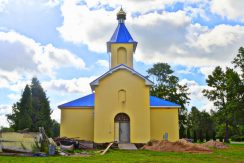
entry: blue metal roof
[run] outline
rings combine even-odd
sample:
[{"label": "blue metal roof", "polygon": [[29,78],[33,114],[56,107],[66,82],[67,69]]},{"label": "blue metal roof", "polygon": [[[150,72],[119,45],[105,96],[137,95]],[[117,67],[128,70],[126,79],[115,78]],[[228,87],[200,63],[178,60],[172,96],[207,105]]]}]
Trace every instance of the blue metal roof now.
[{"label": "blue metal roof", "polygon": [[[94,98],[95,100],[95,94],[90,94],[88,95],[75,100],[69,102],[58,106],[58,108],[64,108],[81,107],[94,107],[94,102],[95,104]],[[174,103],[154,96],[150,96],[150,107],[180,107],[180,105]]]},{"label": "blue metal roof", "polygon": [[111,38],[107,43],[108,51],[109,53],[111,50],[111,44],[116,43],[132,43],[134,46],[133,51],[135,51],[137,44],[137,42],[133,40],[133,39],[126,27],[124,23],[123,22],[119,22],[117,27]]},{"label": "blue metal roof", "polygon": [[118,25],[116,29],[109,42],[114,43],[131,43],[135,42],[127,29],[124,23],[118,23]]},{"label": "blue metal roof", "polygon": [[58,106],[58,108],[74,107],[94,107],[94,102],[95,96],[94,94],[90,94],[86,96],[85,96],[69,102]]},{"label": "blue metal roof", "polygon": [[179,107],[181,106],[177,104],[163,99],[153,96],[150,96],[150,107]]}]

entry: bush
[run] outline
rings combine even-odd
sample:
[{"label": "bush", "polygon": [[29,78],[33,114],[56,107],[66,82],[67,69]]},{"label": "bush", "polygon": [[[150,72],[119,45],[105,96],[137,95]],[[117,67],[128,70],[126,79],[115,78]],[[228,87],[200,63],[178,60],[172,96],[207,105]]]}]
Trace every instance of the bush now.
[{"label": "bush", "polygon": [[240,135],[235,135],[231,137],[231,141],[235,141],[239,142],[244,141],[244,136]]},{"label": "bush", "polygon": [[5,127],[1,127],[0,130],[0,132],[14,132],[14,129],[12,128]]}]

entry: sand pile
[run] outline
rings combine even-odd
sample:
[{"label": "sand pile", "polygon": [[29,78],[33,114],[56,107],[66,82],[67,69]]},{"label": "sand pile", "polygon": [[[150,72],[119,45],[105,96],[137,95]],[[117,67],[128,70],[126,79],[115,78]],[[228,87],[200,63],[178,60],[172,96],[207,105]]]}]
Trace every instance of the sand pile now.
[{"label": "sand pile", "polygon": [[187,140],[181,139],[180,140],[176,142],[162,141],[151,141],[146,145],[143,148],[143,149],[157,151],[177,152],[181,152],[198,153],[208,153],[213,152],[207,147],[199,144],[195,144],[185,141]]},{"label": "sand pile", "polygon": [[227,146],[222,142],[210,140],[210,141],[207,142],[203,144],[203,146],[208,147],[213,147],[219,149],[225,149],[229,147]]}]

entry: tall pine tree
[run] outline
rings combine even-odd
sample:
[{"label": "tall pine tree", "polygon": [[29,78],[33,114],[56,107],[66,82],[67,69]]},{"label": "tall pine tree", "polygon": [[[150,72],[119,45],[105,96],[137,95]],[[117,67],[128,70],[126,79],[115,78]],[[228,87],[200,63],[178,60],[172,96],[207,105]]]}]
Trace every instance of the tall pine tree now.
[{"label": "tall pine tree", "polygon": [[30,113],[32,112],[32,100],[30,87],[27,84],[24,90],[21,98],[19,102],[15,103],[12,108],[13,110],[13,114],[9,115],[7,115],[8,120],[10,123],[11,127],[15,129],[16,130],[22,130],[26,128],[27,128],[31,129],[32,125],[32,121]]},{"label": "tall pine tree", "polygon": [[15,103],[12,108],[13,109],[12,114],[7,115],[8,120],[11,126],[15,131],[20,130],[27,128],[31,131],[35,132],[39,130],[39,127],[44,127],[48,135],[51,135],[51,131],[53,123],[51,119],[51,111],[49,101],[40,83],[37,78],[33,77],[30,88],[27,84],[24,90],[21,98],[19,102]]},{"label": "tall pine tree", "polygon": [[50,134],[51,132],[52,123],[51,116],[50,116],[52,112],[51,111],[49,101],[39,81],[35,76],[32,80],[31,84],[32,100],[33,111],[32,118],[33,124],[34,124],[32,129],[34,130],[32,131],[38,131],[38,127],[42,126],[43,127],[44,127],[47,133]]}]

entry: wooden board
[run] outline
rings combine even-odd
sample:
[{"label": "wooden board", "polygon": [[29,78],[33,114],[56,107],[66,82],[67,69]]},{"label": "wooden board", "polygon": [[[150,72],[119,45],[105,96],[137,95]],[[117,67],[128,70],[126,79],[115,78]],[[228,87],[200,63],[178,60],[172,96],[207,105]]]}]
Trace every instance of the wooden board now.
[{"label": "wooden board", "polygon": [[104,155],[112,145],[114,143],[110,143],[107,147],[101,154],[102,155]]}]

